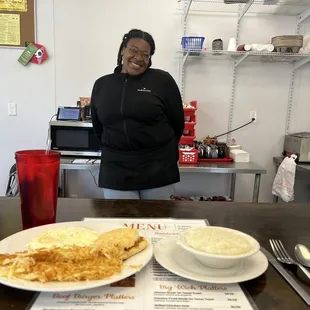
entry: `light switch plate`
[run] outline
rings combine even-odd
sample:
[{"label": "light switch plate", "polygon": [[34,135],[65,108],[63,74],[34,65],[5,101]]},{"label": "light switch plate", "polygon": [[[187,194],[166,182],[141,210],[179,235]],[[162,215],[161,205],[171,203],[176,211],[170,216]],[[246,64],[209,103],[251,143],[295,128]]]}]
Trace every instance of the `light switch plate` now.
[{"label": "light switch plate", "polygon": [[11,116],[17,116],[17,104],[13,102],[9,102],[8,105],[8,115]]}]

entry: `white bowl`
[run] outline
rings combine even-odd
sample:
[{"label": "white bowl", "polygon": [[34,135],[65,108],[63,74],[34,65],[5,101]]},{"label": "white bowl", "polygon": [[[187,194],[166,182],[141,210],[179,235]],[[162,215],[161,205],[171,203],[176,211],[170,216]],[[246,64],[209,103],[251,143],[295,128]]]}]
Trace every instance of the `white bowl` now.
[{"label": "white bowl", "polygon": [[[241,236],[247,240],[251,244],[252,250],[243,254],[237,255],[227,255],[213,254],[194,249],[186,244],[183,239],[183,235],[185,231],[179,234],[177,243],[185,250],[193,255],[199,262],[208,267],[221,269],[228,268],[238,263],[242,260],[255,254],[260,250],[260,244],[251,236],[239,231],[227,228],[222,227],[208,226],[209,227],[204,227],[205,229],[214,228],[227,231],[232,232]],[[188,230],[193,230],[197,228],[195,228]]]}]

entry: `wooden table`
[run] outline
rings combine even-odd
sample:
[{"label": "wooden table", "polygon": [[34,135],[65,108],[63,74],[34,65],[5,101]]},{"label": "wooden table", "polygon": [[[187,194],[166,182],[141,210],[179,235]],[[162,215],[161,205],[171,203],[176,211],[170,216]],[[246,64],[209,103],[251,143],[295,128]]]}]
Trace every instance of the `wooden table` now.
[{"label": "wooden table", "polygon": [[[309,226],[310,210],[308,205],[270,204],[264,204],[205,202],[159,201],[155,202],[135,201],[114,201],[79,199],[59,199],[57,222],[80,220],[84,217],[148,217],[161,218],[166,217],[208,219],[212,225],[224,226],[241,230],[254,236],[269,252],[268,238],[280,238],[291,252],[295,244],[300,243],[310,246],[310,233]],[[296,310],[309,309],[303,301],[273,268],[269,266],[265,274],[258,278],[244,283],[244,287],[248,290],[259,310]],[[21,220],[19,198],[0,198],[0,240],[21,230]],[[0,310],[25,310],[34,296],[34,293],[19,290],[0,285]],[[310,291],[310,284],[303,283],[305,288]]]}]

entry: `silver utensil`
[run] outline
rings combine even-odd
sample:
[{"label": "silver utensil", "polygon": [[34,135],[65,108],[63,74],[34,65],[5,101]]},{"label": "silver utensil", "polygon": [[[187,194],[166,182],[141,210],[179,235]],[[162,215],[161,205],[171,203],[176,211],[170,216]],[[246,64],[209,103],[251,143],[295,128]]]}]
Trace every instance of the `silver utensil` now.
[{"label": "silver utensil", "polygon": [[310,278],[310,272],[303,266],[298,262],[291,258],[291,257],[286,250],[283,245],[281,241],[279,240],[270,239],[269,241],[272,249],[278,261],[285,264],[290,264],[298,266],[308,278],[309,280]]},{"label": "silver utensil", "polygon": [[297,244],[294,249],[295,255],[298,261],[303,265],[307,267],[310,267],[310,251],[306,246],[299,244]]},{"label": "silver utensil", "polygon": [[287,272],[284,268],[267,250],[262,247],[261,246],[260,250],[267,258],[268,260],[273,266],[283,277],[291,286],[296,292],[306,303],[306,304],[310,306],[310,296],[306,290]]}]

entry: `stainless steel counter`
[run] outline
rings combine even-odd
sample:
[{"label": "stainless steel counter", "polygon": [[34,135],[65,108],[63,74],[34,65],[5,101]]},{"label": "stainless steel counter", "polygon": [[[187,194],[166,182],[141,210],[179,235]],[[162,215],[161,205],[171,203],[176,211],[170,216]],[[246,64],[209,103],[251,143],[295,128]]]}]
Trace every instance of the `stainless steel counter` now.
[{"label": "stainless steel counter", "polygon": [[[259,166],[251,162],[247,163],[236,163],[233,162],[229,163],[199,163],[195,165],[179,165],[179,169],[181,173],[221,173],[228,174],[232,173],[255,174],[265,174],[266,170]],[[96,170],[100,168],[100,164],[92,163],[71,163],[75,158],[61,158],[61,169],[72,170]]]},{"label": "stainless steel counter", "polygon": [[[236,174],[254,174],[255,176],[253,194],[253,202],[258,202],[261,174],[266,174],[266,170],[258,165],[252,162],[246,163],[200,163],[196,165],[179,165],[180,173],[198,173],[231,174],[231,182],[230,195],[233,200],[234,198],[235,192]],[[62,189],[63,197],[66,197],[67,170],[90,170],[95,171],[99,169],[100,165],[99,163],[72,163],[74,158],[65,157],[61,159],[62,183]]]},{"label": "stainless steel counter", "polygon": [[196,165],[179,165],[179,168],[180,172],[203,173],[212,173],[231,174],[235,173],[250,174],[265,174],[266,170],[259,166],[251,162],[247,163],[237,163],[231,162],[233,163],[199,163]]}]

